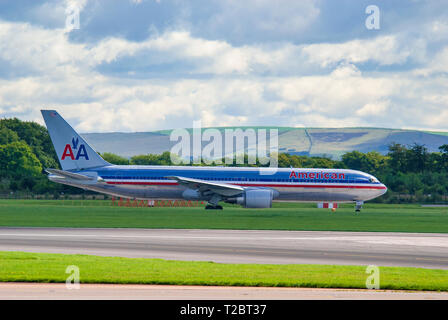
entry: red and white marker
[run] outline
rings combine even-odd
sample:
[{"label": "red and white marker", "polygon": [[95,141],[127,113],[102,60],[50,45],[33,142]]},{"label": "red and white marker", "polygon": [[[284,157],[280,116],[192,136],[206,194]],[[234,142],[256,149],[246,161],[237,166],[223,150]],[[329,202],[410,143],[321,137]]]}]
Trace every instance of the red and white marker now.
[{"label": "red and white marker", "polygon": [[319,202],[321,203],[317,203],[317,207],[319,208],[323,208],[334,209],[338,208],[338,203],[329,203]]}]

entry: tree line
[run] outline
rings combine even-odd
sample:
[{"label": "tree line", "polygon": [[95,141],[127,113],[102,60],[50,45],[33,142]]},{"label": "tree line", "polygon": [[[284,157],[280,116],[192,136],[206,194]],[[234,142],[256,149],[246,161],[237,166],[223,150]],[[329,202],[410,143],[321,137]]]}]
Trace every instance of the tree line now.
[{"label": "tree line", "polygon": [[[302,156],[283,153],[278,154],[278,167],[308,168],[345,168],[363,171],[374,175],[389,188],[389,192],[375,201],[385,202],[434,202],[447,201],[448,191],[448,144],[439,147],[439,152],[431,152],[423,145],[415,144],[410,146],[394,143],[389,146],[388,154],[383,155],[375,151],[364,153],[357,151],[345,153],[338,161],[325,156],[319,157]],[[0,119],[0,193],[23,192],[38,194],[84,194],[84,190],[49,182],[46,176],[44,168],[59,168],[58,159],[46,128],[34,122],[28,122],[15,119]],[[128,165],[173,165],[171,155],[168,151],[159,155],[155,154],[139,155],[127,158],[111,153],[104,153],[100,155],[111,164]],[[221,159],[222,165],[233,166],[248,166],[247,155],[243,164],[225,164],[225,159]],[[267,166],[270,164],[262,164],[257,159],[257,163],[249,166]],[[203,162],[197,165],[207,165]]]}]

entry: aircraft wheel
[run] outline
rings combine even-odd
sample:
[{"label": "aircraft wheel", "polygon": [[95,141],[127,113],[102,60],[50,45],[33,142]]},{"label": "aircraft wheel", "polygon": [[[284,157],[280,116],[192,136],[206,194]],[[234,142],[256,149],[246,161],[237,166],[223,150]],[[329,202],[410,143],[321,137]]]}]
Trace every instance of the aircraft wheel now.
[{"label": "aircraft wheel", "polygon": [[219,205],[215,206],[211,205],[208,205],[204,208],[207,210],[222,210],[223,208],[223,207]]}]

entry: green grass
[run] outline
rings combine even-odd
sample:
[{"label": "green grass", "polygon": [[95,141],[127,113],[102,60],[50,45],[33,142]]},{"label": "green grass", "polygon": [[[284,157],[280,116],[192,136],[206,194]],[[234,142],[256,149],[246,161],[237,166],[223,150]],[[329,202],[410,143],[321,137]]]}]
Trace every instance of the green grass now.
[{"label": "green grass", "polygon": [[448,208],[423,208],[417,205],[366,204],[360,214],[354,214],[353,205],[346,205],[334,212],[326,209],[317,209],[314,204],[278,203],[272,209],[248,209],[232,206],[225,207],[223,211],[205,210],[201,207],[193,208],[139,208],[111,207],[110,202],[98,200],[91,201],[51,200],[0,200],[0,226],[47,227],[95,227],[156,228],[230,229],[313,230],[356,231],[382,231],[440,233],[448,233]]},{"label": "green grass", "polygon": [[[50,254],[13,252],[0,252],[0,282],[65,282],[69,274],[65,273],[67,266],[74,265],[79,267],[81,283],[157,284],[188,285],[260,286],[279,287],[349,288],[366,288],[366,267],[360,266],[302,265],[223,264],[210,262],[171,261],[158,259],[103,257],[83,255]],[[380,283],[381,289],[448,291],[448,270],[395,267],[380,267]]]}]

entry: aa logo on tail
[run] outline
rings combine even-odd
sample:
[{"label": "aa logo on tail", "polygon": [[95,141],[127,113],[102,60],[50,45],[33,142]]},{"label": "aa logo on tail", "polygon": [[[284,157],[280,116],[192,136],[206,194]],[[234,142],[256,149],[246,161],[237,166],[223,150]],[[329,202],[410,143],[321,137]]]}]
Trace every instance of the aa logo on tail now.
[{"label": "aa logo on tail", "polygon": [[[79,160],[80,157],[84,157],[87,161],[89,158],[84,144],[79,144],[79,139],[77,138],[72,138],[72,145],[68,144],[66,144],[64,151],[62,155],[61,160],[65,160],[66,157],[68,157],[72,160]],[[75,156],[73,150],[77,151],[76,156],[75,158]],[[78,144],[79,145],[79,149],[78,146]]]}]

